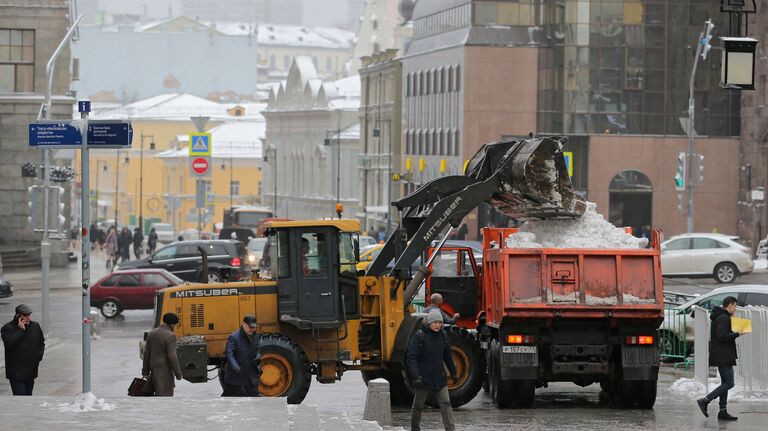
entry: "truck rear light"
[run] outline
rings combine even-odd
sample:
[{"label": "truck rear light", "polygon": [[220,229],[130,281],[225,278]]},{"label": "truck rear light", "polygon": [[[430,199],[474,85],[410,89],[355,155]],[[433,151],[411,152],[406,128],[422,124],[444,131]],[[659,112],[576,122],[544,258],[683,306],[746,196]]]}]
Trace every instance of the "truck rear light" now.
[{"label": "truck rear light", "polygon": [[238,267],[241,265],[241,261],[239,257],[233,257],[230,262],[230,266],[234,267]]},{"label": "truck rear light", "polygon": [[650,345],[654,344],[654,336],[626,336],[626,344],[631,345]]},{"label": "truck rear light", "polygon": [[529,335],[508,335],[506,339],[507,344],[535,344],[535,336]]}]

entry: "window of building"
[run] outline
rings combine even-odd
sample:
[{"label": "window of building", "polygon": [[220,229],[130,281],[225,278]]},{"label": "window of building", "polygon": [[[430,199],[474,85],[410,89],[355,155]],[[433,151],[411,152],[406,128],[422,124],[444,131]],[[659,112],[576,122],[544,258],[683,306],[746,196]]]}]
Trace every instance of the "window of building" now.
[{"label": "window of building", "polygon": [[0,92],[34,92],[34,67],[35,31],[31,30],[9,29],[0,29]]},{"label": "window of building", "polygon": [[431,150],[432,143],[432,139],[433,137],[431,132],[427,132],[426,137],[425,150],[424,155],[431,155],[430,148]]},{"label": "window of building", "polygon": [[276,66],[276,60],[275,55],[270,55],[269,58],[269,64],[271,69],[274,69]]},{"label": "window of building", "polygon": [[380,44],[378,43],[374,43],[373,46],[373,53],[375,54],[380,52],[381,51]]},{"label": "window of building", "polygon": [[460,86],[461,78],[461,68],[460,66],[456,66],[455,70],[454,87],[454,91],[458,92],[461,91],[461,84]]},{"label": "window of building", "polygon": [[459,132],[460,131],[456,130],[454,132],[454,141],[453,156],[458,156],[459,154],[460,143],[461,143]]},{"label": "window of building", "polygon": [[437,155],[438,153],[438,135],[436,135],[434,131],[430,131],[431,141],[431,147],[430,151],[432,155]]},{"label": "window of building", "polygon": [[325,70],[328,71],[332,71],[333,67],[333,61],[331,57],[327,57],[325,63]]},{"label": "window of building", "polygon": [[283,58],[283,67],[284,69],[288,69],[290,66],[290,57],[287,55],[286,54]]},{"label": "window of building", "polygon": [[440,90],[439,71],[432,70],[431,73],[433,77],[433,93],[435,94],[439,94]]},{"label": "window of building", "polygon": [[432,87],[432,76],[429,70],[425,72],[426,77],[425,84],[425,94],[429,95],[430,93],[431,95]]},{"label": "window of building", "polygon": [[239,196],[240,194],[240,185],[239,181],[232,181],[230,185],[230,195],[233,196]]},{"label": "window of building", "polygon": [[406,75],[405,84],[405,94],[406,98],[411,96],[412,82],[411,77],[412,79],[412,75],[410,73]]},{"label": "window of building", "polygon": [[373,21],[372,19],[372,28],[373,30],[377,30],[379,26],[378,24],[378,20],[374,19]]}]

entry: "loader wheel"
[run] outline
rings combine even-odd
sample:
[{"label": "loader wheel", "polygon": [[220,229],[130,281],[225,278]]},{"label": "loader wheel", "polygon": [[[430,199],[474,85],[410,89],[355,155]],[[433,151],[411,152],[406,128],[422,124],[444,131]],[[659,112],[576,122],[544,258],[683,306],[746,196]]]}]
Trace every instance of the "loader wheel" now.
[{"label": "loader wheel", "polygon": [[305,353],[301,347],[291,339],[279,334],[264,334],[261,339],[260,348],[262,373],[259,386],[259,392],[261,396],[272,397],[286,397],[289,404],[299,404],[305,397],[309,389],[311,381],[311,370],[309,362]]},{"label": "loader wheel", "polygon": [[457,382],[448,377],[448,386],[452,407],[457,408],[469,402],[475,397],[482,387],[485,379],[485,370],[486,366],[483,352],[477,339],[465,329],[450,326],[446,331],[451,344],[452,359],[456,367],[457,375]]}]

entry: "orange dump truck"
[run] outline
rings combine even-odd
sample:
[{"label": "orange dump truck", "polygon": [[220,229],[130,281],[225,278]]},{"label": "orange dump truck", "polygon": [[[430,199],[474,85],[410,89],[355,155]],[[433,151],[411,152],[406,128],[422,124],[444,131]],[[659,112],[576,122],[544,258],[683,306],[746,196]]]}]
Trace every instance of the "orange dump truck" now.
[{"label": "orange dump truck", "polygon": [[[487,386],[496,405],[500,407],[527,407],[533,403],[536,388],[545,386],[550,382],[573,382],[581,386],[597,383],[617,406],[651,408],[655,402],[659,360],[656,331],[663,318],[663,302],[659,232],[654,232],[650,249],[634,249],[506,248],[504,239],[516,229],[484,228],[482,270],[458,250],[440,250],[447,256],[435,262],[457,261],[457,278],[467,278],[463,283],[432,276],[428,286],[429,293],[444,293],[446,311],[475,310],[474,319],[464,313],[456,324],[475,328],[487,358]],[[457,259],[446,259],[452,252]],[[472,276],[481,283],[471,283]]]}]

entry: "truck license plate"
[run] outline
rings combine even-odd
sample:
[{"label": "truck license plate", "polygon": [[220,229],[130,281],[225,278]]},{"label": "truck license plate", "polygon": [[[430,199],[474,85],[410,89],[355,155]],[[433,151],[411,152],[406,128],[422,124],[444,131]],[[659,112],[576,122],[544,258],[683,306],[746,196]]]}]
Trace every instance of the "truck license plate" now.
[{"label": "truck license plate", "polygon": [[530,353],[534,354],[537,353],[537,346],[503,346],[503,353]]}]

